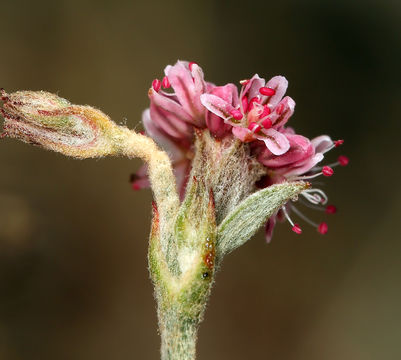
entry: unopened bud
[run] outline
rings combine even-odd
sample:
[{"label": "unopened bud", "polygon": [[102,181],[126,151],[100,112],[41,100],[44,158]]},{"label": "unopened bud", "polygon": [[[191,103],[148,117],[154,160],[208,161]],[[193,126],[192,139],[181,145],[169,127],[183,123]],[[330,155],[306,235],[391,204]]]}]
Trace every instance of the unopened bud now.
[{"label": "unopened bud", "polygon": [[69,101],[58,96],[44,91],[20,91],[8,94],[1,90],[1,98],[3,102],[1,110],[4,120],[4,131],[3,135],[14,138],[71,156],[83,158],[92,157],[97,157],[113,153],[115,148],[114,131],[117,127],[108,116],[98,110],[88,106],[73,105]]}]

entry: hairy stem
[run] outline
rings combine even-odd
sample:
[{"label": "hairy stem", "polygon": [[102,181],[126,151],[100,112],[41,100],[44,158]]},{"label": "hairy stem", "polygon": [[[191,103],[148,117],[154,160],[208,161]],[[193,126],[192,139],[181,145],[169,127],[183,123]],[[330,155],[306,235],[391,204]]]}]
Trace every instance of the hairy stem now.
[{"label": "hairy stem", "polygon": [[184,314],[180,313],[180,308],[169,308],[165,313],[160,314],[159,325],[160,325],[161,341],[161,360],[193,360],[196,356],[196,345],[198,324],[196,319],[192,319]]},{"label": "hairy stem", "polygon": [[[120,128],[125,136],[122,138],[121,149],[122,154],[131,158],[138,157],[145,161],[148,165],[148,173],[156,203],[158,204],[160,215],[162,211],[167,211],[171,214],[176,212],[179,206],[179,199],[176,189],[176,185],[171,163],[167,153],[159,149],[155,142],[149,137],[136,133],[133,131],[126,128]],[[161,203],[163,203],[163,209],[160,208]]]}]

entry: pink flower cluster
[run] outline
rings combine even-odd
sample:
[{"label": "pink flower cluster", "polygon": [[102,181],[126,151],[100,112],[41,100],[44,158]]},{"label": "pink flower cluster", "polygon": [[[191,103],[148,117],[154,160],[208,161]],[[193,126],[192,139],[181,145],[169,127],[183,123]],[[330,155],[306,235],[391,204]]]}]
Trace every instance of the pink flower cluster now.
[{"label": "pink flower cluster", "polygon": [[[193,136],[194,128],[208,129],[215,138],[235,137],[249,144],[253,155],[265,166],[267,175],[256,184],[261,187],[286,181],[312,179],[320,175],[332,176],[334,165],[347,165],[348,159],[344,156],[340,156],[337,162],[328,166],[318,167],[317,164],[322,161],[326,152],[342,144],[342,140],[332,141],[329,136],[323,135],[310,140],[304,136],[296,134],[292,128],[285,126],[294,112],[295,102],[291,97],[285,95],[289,83],[283,76],[275,76],[267,82],[257,75],[240,82],[242,86],[240,92],[234,84],[219,86],[206,82],[201,67],[192,62],[179,61],[173,66],[167,66],[164,71],[165,75],[162,80],[155,79],[149,91],[150,107],[143,114],[143,123],[147,134],[169,153],[173,163],[179,188],[183,193],[191,164]],[[266,237],[269,241],[277,218],[286,218],[290,223],[294,232],[301,233],[301,227],[292,221],[289,215],[290,210],[317,228],[320,233],[326,233],[328,228],[326,223],[316,224],[308,219],[293,204],[287,204],[274,216],[270,218],[266,226]],[[326,206],[328,197],[320,189],[308,189],[301,194],[307,205],[333,214],[336,210],[333,205]],[[133,188],[138,189],[147,186],[146,169],[141,169],[133,178]]]}]

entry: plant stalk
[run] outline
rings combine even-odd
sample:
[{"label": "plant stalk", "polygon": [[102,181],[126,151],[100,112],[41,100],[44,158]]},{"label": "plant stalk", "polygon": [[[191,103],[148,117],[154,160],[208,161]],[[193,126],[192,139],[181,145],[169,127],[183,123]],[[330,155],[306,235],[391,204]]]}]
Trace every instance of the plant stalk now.
[{"label": "plant stalk", "polygon": [[197,338],[198,320],[184,314],[180,313],[178,308],[168,309],[163,315],[159,313],[160,317],[159,322],[161,338],[161,360],[194,360],[196,357],[196,344]]}]

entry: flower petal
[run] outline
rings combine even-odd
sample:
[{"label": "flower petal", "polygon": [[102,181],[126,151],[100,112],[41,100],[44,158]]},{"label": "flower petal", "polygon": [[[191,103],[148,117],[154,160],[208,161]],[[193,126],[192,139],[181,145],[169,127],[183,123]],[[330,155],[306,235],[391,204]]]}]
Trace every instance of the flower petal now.
[{"label": "flower petal", "polygon": [[268,219],[265,225],[265,239],[267,243],[270,243],[273,235],[273,231],[276,224],[276,214],[274,214]]},{"label": "flower petal", "polygon": [[201,102],[209,111],[225,120],[226,121],[233,120],[231,115],[230,112],[235,109],[232,105],[225,100],[218,96],[211,94],[203,94],[200,98]]},{"label": "flower petal", "polygon": [[256,139],[255,134],[250,130],[246,128],[237,126],[239,127],[233,127],[232,129],[232,133],[243,142],[250,142]]},{"label": "flower petal", "polygon": [[153,88],[150,88],[148,94],[152,104],[159,107],[168,112],[172,114],[177,118],[188,123],[192,123],[192,118],[190,114],[186,111],[184,109],[181,105],[170,96],[165,96],[163,93],[155,91]]},{"label": "flower petal", "polygon": [[185,156],[182,149],[177,145],[177,141],[175,141],[171,138],[159,127],[157,125],[151,118],[149,109],[146,109],[142,115],[142,122],[147,134],[156,141],[157,144],[167,152],[169,156],[173,161],[177,161],[181,159]]},{"label": "flower petal", "polygon": [[217,86],[209,90],[209,93],[217,96],[221,98],[230,104],[235,108],[237,108],[239,104],[238,91],[237,87],[233,84],[230,83],[223,86]]},{"label": "flower petal", "polygon": [[[192,77],[193,75],[193,80],[196,94],[198,94],[198,97],[202,94],[206,92],[207,85],[205,81],[204,80],[204,75],[203,71],[201,67],[195,63],[192,66],[191,71]],[[196,103],[199,107],[198,111],[203,112],[204,110],[202,106],[199,101],[197,99]]]},{"label": "flower petal", "polygon": [[225,123],[223,119],[220,117],[210,112],[208,112],[206,116],[206,124],[209,130],[212,134],[214,136],[217,138],[222,138],[229,133],[230,133],[232,126],[229,124]]},{"label": "flower petal", "polygon": [[295,106],[295,102],[292,98],[287,96],[288,97],[283,98],[271,114],[267,116],[272,122],[274,128],[279,129],[277,128],[282,128],[287,122],[294,112]]},{"label": "flower petal", "polygon": [[325,135],[321,135],[311,140],[312,143],[315,149],[315,152],[318,153],[323,153],[323,154],[329,150],[333,145],[333,141],[332,140],[329,136]]},{"label": "flower petal", "polygon": [[[228,123],[225,123],[222,117],[216,115],[212,112],[208,111],[206,115],[206,124],[208,128],[213,135],[218,138],[222,138],[227,134],[231,132],[232,125]],[[237,87],[233,84],[228,84],[224,86],[216,86],[210,90],[210,94],[217,96],[224,100],[229,104],[233,105],[234,109],[238,104],[238,92]]]},{"label": "flower petal", "polygon": [[142,165],[137,172],[131,175],[131,185],[133,189],[134,190],[138,190],[148,188],[150,187],[150,182],[147,173],[148,169],[148,165]]},{"label": "flower petal", "polygon": [[290,147],[289,141],[285,135],[279,132],[272,128],[268,129],[263,129],[258,133],[256,134],[256,138],[263,141],[268,149],[275,155],[281,155],[288,151]]},{"label": "flower petal", "polygon": [[152,121],[156,123],[159,127],[169,135],[177,139],[187,139],[191,138],[192,133],[193,129],[189,124],[183,121],[174,114],[165,110],[162,108],[151,104],[150,109],[150,114]]},{"label": "flower petal", "polygon": [[258,160],[264,165],[270,168],[274,169],[281,168],[285,167],[287,169],[299,166],[309,159],[315,154],[314,149],[309,139],[305,137],[300,135],[296,135],[286,134],[286,136],[289,141],[290,145],[290,149],[286,153],[279,156],[274,155],[267,149],[260,153]]},{"label": "flower petal", "polygon": [[195,64],[192,66],[193,70],[193,74],[188,67],[188,63],[181,61],[179,61],[173,66],[166,68],[167,75],[171,85],[174,90],[177,97],[184,110],[192,116],[192,122],[195,126],[202,127],[204,126],[204,114],[205,110],[200,101],[200,95],[205,91],[206,87],[203,77],[203,73],[200,68],[200,67]]},{"label": "flower petal", "polygon": [[265,85],[265,80],[264,78],[260,78],[258,74],[255,74],[249,81],[242,89],[240,98],[242,99],[243,96],[247,96],[249,101],[250,100],[255,97],[257,97],[261,98],[263,96],[259,93],[259,89]]},{"label": "flower petal", "polygon": [[[316,153],[314,156],[307,160],[302,164],[299,166],[294,168],[290,168],[288,171],[282,172],[282,174],[286,176],[295,175],[302,175],[309,171],[311,169],[317,164],[321,161],[323,160],[324,156],[322,153]],[[281,171],[279,170],[277,171],[281,173]]]},{"label": "flower petal", "polygon": [[[282,76],[276,76],[269,80],[265,86],[275,90],[275,94],[273,96],[269,97],[265,103],[266,104],[272,109],[278,104],[283,97],[286,91],[288,86],[288,82],[286,78]],[[264,103],[263,99],[261,103]]]},{"label": "flower petal", "polygon": [[188,159],[183,159],[182,161],[174,163],[173,165],[174,169],[174,172],[176,179],[177,190],[179,194],[181,200],[183,200],[185,196],[185,189],[188,181],[189,175],[191,168],[191,161]]}]

